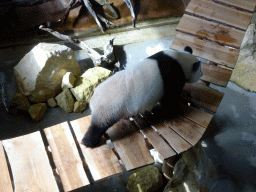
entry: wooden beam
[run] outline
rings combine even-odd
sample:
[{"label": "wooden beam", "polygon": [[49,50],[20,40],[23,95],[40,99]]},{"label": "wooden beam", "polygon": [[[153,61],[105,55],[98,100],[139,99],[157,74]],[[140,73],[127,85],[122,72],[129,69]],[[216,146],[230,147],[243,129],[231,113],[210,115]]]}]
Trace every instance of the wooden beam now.
[{"label": "wooden beam", "polygon": [[206,129],[190,120],[185,118],[186,117],[179,116],[179,117],[168,120],[163,121],[171,128],[181,136],[193,146],[199,141]]},{"label": "wooden beam", "polygon": [[137,115],[137,116],[133,118],[143,133],[148,139],[149,141],[152,145],[159,153],[163,159],[167,159],[177,154],[171,147],[171,146],[167,144],[161,136],[153,129],[152,129],[150,124],[143,118],[139,115]]},{"label": "wooden beam", "polygon": [[4,140],[2,142],[10,163],[11,168],[14,181],[15,192],[34,191],[55,192],[59,191],[56,181],[54,177],[52,169],[50,165],[49,161],[41,135],[39,131],[26,135],[10,139]]},{"label": "wooden beam", "polygon": [[202,80],[221,86],[226,87],[232,74],[232,70],[223,68],[211,63],[212,62],[208,62],[208,64],[202,62],[201,69],[202,67],[203,76],[201,77],[201,81]]},{"label": "wooden beam", "polygon": [[165,139],[178,154],[179,154],[187,150],[193,146],[190,144],[179,135],[173,130],[168,127],[163,123],[158,123],[156,124],[152,124],[152,125]]},{"label": "wooden beam", "polygon": [[193,50],[193,55],[200,57],[231,68],[234,68],[238,58],[239,54],[239,50],[237,49],[233,49],[229,47],[220,45],[216,43],[201,39],[195,36],[189,35],[182,33],[178,33],[171,46],[172,49],[183,51],[185,46],[190,46]]},{"label": "wooden beam", "polygon": [[78,150],[67,122],[63,122],[65,123],[58,124],[54,126],[44,129],[44,130],[52,152],[53,159],[59,173],[65,191],[70,191],[90,184],[85,172],[81,158],[80,158]]},{"label": "wooden beam", "polygon": [[128,120],[123,119],[108,129],[107,133],[109,136],[114,146],[125,166],[128,171],[143,166],[154,163],[154,160],[149,151],[146,145],[145,139],[144,138],[140,131],[136,129],[132,122]]},{"label": "wooden beam", "polygon": [[191,0],[191,1],[186,9],[186,12],[190,14],[194,14],[194,15],[203,17],[207,19],[216,21],[241,29],[245,31],[247,28],[253,14],[235,9],[229,7],[212,1],[206,0]]},{"label": "wooden beam", "polygon": [[180,21],[176,29],[178,31],[197,36],[201,38],[207,39],[221,44],[233,47],[239,49],[241,45],[245,32],[231,27],[224,26],[224,25],[209,21],[196,17],[185,14]]},{"label": "wooden beam", "polygon": [[3,146],[1,140],[0,143],[0,171],[1,175],[0,180],[0,191],[7,192],[13,192],[13,189],[11,180],[9,172],[6,158]]},{"label": "wooden beam", "polygon": [[217,2],[224,3],[224,4],[233,6],[239,8],[241,8],[250,12],[253,12],[255,8],[256,2],[253,0],[241,0],[243,1],[239,0],[214,0]]},{"label": "wooden beam", "polygon": [[185,117],[202,126],[205,128],[207,128],[210,123],[212,119],[213,115],[196,108],[183,104],[181,104],[181,115]]},{"label": "wooden beam", "polygon": [[[99,146],[94,148],[88,148],[83,145],[79,143],[86,162],[93,177],[95,181],[114,175],[122,172],[122,169],[118,159],[114,153],[106,143],[106,141],[104,137],[102,137]],[[71,121],[71,125],[75,133],[76,137],[78,141],[79,142],[81,141],[85,133],[88,129],[91,121],[89,116],[87,116],[73,121]]]},{"label": "wooden beam", "polygon": [[187,100],[192,103],[196,105],[198,105],[204,108],[213,112],[216,112],[221,101],[224,95],[225,94],[221,92],[216,90],[202,85],[197,83],[189,84],[187,83],[184,88],[183,91],[182,95],[181,95],[183,99]]}]

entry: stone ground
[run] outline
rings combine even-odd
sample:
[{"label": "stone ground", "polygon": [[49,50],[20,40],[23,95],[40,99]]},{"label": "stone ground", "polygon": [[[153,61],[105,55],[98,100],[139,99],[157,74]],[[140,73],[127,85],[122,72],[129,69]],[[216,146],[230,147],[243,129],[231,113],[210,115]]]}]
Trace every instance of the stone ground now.
[{"label": "stone ground", "polygon": [[[252,192],[256,191],[256,104],[256,93],[252,93],[247,91],[233,83],[229,82],[227,89],[212,85],[210,86],[226,93],[213,120],[215,126],[207,132],[204,138],[204,148],[207,155],[212,161],[217,168],[219,180],[211,185],[211,192],[238,192],[242,191],[247,192]],[[29,121],[24,117],[19,118],[8,115],[5,109],[3,100],[1,96],[0,107],[0,130],[1,128],[0,140],[32,132],[63,121],[72,120],[83,116],[89,114],[89,109],[81,114],[66,113],[59,108],[55,108],[47,110],[45,118],[40,122],[36,124]],[[130,65],[162,49],[167,49],[172,41],[171,37],[160,40],[115,47],[117,57],[121,64],[125,64]],[[126,186],[128,178],[131,173],[124,173],[96,183],[86,187],[86,191],[112,192],[116,191],[120,192],[127,191]],[[0,83],[4,85],[7,97],[6,96],[7,104],[16,90],[12,72],[8,66],[1,63],[0,72]],[[92,63],[85,65],[88,60],[88,57],[79,52],[76,57],[84,70]]]}]

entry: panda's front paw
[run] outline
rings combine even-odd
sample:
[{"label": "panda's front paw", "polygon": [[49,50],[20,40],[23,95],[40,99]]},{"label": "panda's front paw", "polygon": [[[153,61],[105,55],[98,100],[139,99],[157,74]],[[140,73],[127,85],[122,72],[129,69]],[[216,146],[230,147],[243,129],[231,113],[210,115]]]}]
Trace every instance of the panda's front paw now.
[{"label": "panda's front paw", "polygon": [[98,141],[99,140],[94,137],[90,137],[86,134],[83,138],[81,142],[81,143],[87,147],[88,147],[92,148],[96,146],[98,142]]}]

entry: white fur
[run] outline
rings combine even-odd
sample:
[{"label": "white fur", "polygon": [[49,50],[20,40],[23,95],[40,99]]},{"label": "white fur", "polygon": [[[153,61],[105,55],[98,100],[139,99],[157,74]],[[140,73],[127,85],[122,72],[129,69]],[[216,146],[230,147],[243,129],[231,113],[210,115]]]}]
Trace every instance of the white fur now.
[{"label": "white fur", "polygon": [[114,115],[118,114],[118,118],[125,117],[135,115],[135,114],[144,112],[146,109],[151,110],[163,96],[163,83],[157,63],[155,60],[147,59],[141,62],[137,65],[123,71],[118,72],[113,76],[109,78],[98,86],[93,95],[90,102],[90,106],[92,113],[97,110],[97,117],[102,120],[105,119],[110,119]]}]

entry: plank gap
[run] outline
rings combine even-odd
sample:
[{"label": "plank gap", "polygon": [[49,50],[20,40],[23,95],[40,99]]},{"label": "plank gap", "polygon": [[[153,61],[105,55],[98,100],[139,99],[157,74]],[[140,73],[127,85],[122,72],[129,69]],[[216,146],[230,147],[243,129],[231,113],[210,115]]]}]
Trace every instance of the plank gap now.
[{"label": "plank gap", "polygon": [[[227,3],[222,0],[212,0],[213,2],[229,7],[231,7],[238,10],[247,12],[252,13],[253,13],[254,9],[255,8],[251,9],[253,8],[250,9],[249,7],[245,8],[245,6],[243,7],[238,7],[240,6],[233,4],[235,3]],[[240,1],[242,0],[238,0]],[[243,0],[242,1],[243,3]]]},{"label": "plank gap", "polygon": [[130,171],[130,170],[150,164],[154,163],[154,160],[149,151],[146,145],[146,143],[144,137],[141,133],[134,125],[132,122],[126,119],[121,119],[121,120],[108,129],[107,132],[120,157],[124,163],[126,170]]},{"label": "plank gap", "polygon": [[[101,180],[108,177],[122,172],[123,171],[117,157],[116,156],[112,150],[106,143],[104,136],[101,137],[97,146],[93,148],[90,148],[86,147],[80,142],[88,129],[90,125],[91,121],[90,116],[85,116],[85,117],[71,121],[70,123],[73,129],[83,154],[87,165],[88,165],[90,172],[92,176],[95,181]],[[104,159],[104,161],[101,160]]]},{"label": "plank gap", "polygon": [[[233,25],[229,24],[216,20],[208,18],[204,16],[203,16],[193,13],[186,11],[185,12],[186,14],[197,18],[205,20],[211,22],[218,24],[224,25],[224,26],[233,28],[239,30],[244,31],[242,32],[246,32],[246,29],[241,28]],[[236,48],[235,46],[234,48]]]},{"label": "plank gap", "polygon": [[238,10],[233,8],[229,6],[225,6],[215,2],[207,0],[191,0],[191,1],[185,11],[188,13],[193,14],[204,17],[208,19],[212,20],[232,26],[236,27],[239,29],[246,30],[252,16],[252,14],[247,12]]},{"label": "plank gap", "polygon": [[140,115],[137,115],[134,119],[134,123],[147,138],[148,142],[152,145],[153,149],[155,149],[160,155],[163,159],[166,159],[171,157],[177,154],[177,153],[164,138],[161,134],[154,129],[152,127],[148,121]]},{"label": "plank gap", "polygon": [[84,167],[85,172],[90,184],[94,184],[95,182],[93,178],[93,176],[90,170],[83,153],[81,147],[74,131],[71,123],[70,122],[69,120],[68,123],[68,124],[70,128],[72,135],[76,144],[77,150],[78,148],[79,155],[82,161],[83,169]]},{"label": "plank gap", "polygon": [[178,134],[173,130],[167,126],[162,122],[165,120],[159,120],[158,118],[157,122],[154,117],[155,115],[151,113],[148,113],[144,118],[150,123],[152,128],[158,133],[159,133],[160,137],[163,137],[165,142],[178,154],[179,154],[187,150],[193,146],[185,140]]},{"label": "plank gap", "polygon": [[207,60],[215,63],[220,64],[223,66],[226,66],[230,68],[234,68],[238,58],[239,54],[239,50],[237,49],[232,48],[228,46],[223,46],[214,42],[206,40],[204,40],[196,36],[190,35],[191,34],[186,34],[182,32],[178,32],[172,44],[171,43],[171,48],[176,50],[183,51],[185,46],[190,46],[193,50],[193,55]]},{"label": "plank gap", "polygon": [[198,35],[192,34],[193,33],[183,31],[177,28],[176,27],[176,31],[182,34],[194,37],[199,39],[205,41],[221,46],[226,47],[230,47],[231,49],[238,50],[239,52],[240,48],[241,47],[231,46],[233,45],[228,45],[224,43],[217,41],[212,40]]},{"label": "plank gap", "polygon": [[225,45],[239,49],[241,45],[245,32],[234,28],[225,26],[218,23],[212,22],[196,17],[186,14],[184,14],[176,29],[178,31],[183,32],[197,36],[216,42],[222,45]]},{"label": "plank gap", "polygon": [[224,93],[221,92],[215,89],[201,85],[202,84],[196,83],[190,84],[186,83],[183,89],[181,96],[184,100],[186,100],[191,103],[196,104],[194,105],[199,106],[202,108],[209,110],[213,112],[216,112],[221,102],[223,97],[224,97]]}]

